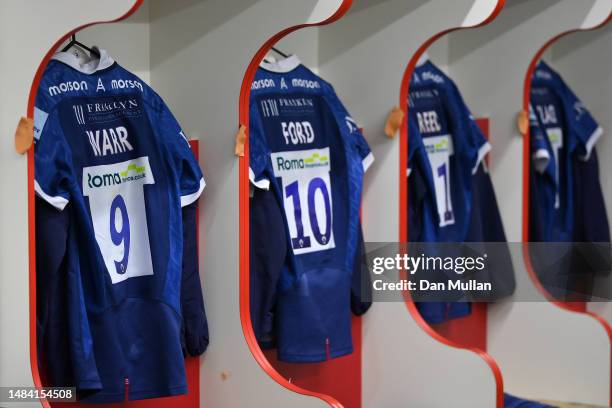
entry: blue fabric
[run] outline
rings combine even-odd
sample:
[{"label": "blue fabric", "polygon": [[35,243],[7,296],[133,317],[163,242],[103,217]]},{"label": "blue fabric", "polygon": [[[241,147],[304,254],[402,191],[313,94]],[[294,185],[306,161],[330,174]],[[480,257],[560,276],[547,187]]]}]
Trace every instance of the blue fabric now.
[{"label": "blue fabric", "polygon": [[530,179],[529,240],[533,242],[556,242],[553,246],[534,245],[531,249],[531,256],[534,269],[548,291],[560,300],[588,301],[592,290],[594,275],[608,275],[612,266],[609,223],[599,177],[598,160],[595,145],[603,131],[583,104],[571,90],[558,73],[541,60],[532,79],[530,114],[530,124],[532,165],[530,169]]},{"label": "blue fabric", "polygon": [[[258,69],[251,94],[249,141],[250,164],[253,183],[268,182],[282,212],[284,226],[287,236],[288,258],[279,278],[275,316],[279,360],[292,362],[313,362],[352,353],[351,324],[351,301],[355,263],[360,251],[360,230],[359,217],[364,169],[364,161],[371,153],[362,135],[330,85],[300,64],[289,72],[281,73]],[[279,239],[278,252],[284,252],[286,248]],[[353,297],[353,306],[364,307],[360,302]]]},{"label": "blue fabric", "polygon": [[[60,61],[52,60],[46,68],[37,94],[35,122],[41,127],[36,130],[35,161],[36,192],[57,209],[70,208],[71,222],[66,254],[68,313],[68,332],[74,381],[78,388],[100,388],[88,401],[111,402],[124,400],[126,378],[130,384],[130,400],[186,393],[186,385],[181,340],[182,315],[181,286],[183,271],[183,235],[181,207],[196,201],[204,185],[202,173],[178,124],[159,96],[138,78],[115,63],[103,70],[85,74]],[[188,339],[193,352],[201,351],[205,345],[194,346],[193,339]],[[197,301],[186,301],[199,307],[203,305]],[[190,314],[188,326],[194,322]],[[195,282],[191,273],[188,281]]]},{"label": "blue fabric", "polygon": [[209,333],[199,272],[198,245],[197,203],[193,203],[182,208],[183,242],[182,272],[180,297],[182,317],[182,331],[183,351],[184,355],[197,356],[203,354],[209,345]]},{"label": "blue fabric", "polygon": [[[575,200],[581,198],[575,194],[575,186],[584,183],[600,183],[597,178],[575,180],[576,166],[579,161],[588,161],[594,148],[599,126],[585,107],[557,73],[541,60],[532,79],[531,104],[531,151],[534,161],[532,179],[532,219],[530,233],[530,240],[540,242],[570,242],[574,240],[576,228],[575,215]],[[607,220],[607,215],[600,210],[582,219],[589,225],[594,225]],[[544,157],[548,159],[537,159]]]},{"label": "blue fabric", "polygon": [[507,408],[556,408],[553,406],[519,398],[505,393],[504,396],[504,407]]},{"label": "blue fabric", "polygon": [[[408,216],[409,240],[413,242],[505,242],[505,235],[494,192],[489,176],[481,163],[490,146],[480,130],[453,81],[432,63],[428,61],[414,70],[409,95],[408,135],[409,139]],[[428,323],[441,323],[448,320],[469,315],[472,307],[468,302],[432,302],[416,303],[421,314]],[[506,295],[514,291],[514,277],[508,250],[500,250],[494,262],[505,269],[500,286],[505,289],[496,296]]]},{"label": "blue fabric", "polygon": [[250,312],[252,324],[256,338],[263,349],[268,349],[275,346],[275,328],[274,324],[278,285],[283,269],[287,267],[288,255],[289,250],[283,214],[273,191],[258,189],[254,189],[249,208],[250,214]]}]

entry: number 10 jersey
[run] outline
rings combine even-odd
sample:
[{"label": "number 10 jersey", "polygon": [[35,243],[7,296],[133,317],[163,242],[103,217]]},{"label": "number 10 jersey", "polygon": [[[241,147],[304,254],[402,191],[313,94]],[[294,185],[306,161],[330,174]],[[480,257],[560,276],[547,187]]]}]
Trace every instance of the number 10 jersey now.
[{"label": "number 10 jersey", "polygon": [[252,85],[249,129],[251,182],[259,188],[272,188],[284,213],[289,258],[287,270],[281,275],[276,308],[276,327],[279,358],[284,361],[301,362],[319,361],[352,353],[350,302],[352,273],[359,242],[361,193],[364,172],[374,159],[369,148],[355,123],[339,100],[331,86],[302,65],[296,56],[272,64],[262,64]]}]

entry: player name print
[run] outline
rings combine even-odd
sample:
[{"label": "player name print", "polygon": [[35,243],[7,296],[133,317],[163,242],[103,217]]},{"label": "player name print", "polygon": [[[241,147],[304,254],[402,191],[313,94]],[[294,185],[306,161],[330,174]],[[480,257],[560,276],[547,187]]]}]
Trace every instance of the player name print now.
[{"label": "player name print", "polygon": [[424,134],[441,132],[442,130],[438,116],[437,112],[434,110],[430,110],[432,111],[417,112],[417,116],[419,127],[419,131]]},{"label": "player name print", "polygon": [[122,153],[133,150],[133,146],[128,139],[128,132],[126,128],[122,126],[120,126],[113,128],[105,129],[89,130],[85,131],[95,157],[96,156],[104,156]]}]

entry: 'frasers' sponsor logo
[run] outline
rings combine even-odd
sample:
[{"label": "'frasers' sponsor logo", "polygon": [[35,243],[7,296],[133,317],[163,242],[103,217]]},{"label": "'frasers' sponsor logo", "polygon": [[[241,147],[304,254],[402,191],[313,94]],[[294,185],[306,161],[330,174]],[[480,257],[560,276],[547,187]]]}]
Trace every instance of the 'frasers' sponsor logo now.
[{"label": "'frasers' sponsor logo", "polygon": [[113,79],[111,82],[111,88],[115,90],[120,89],[139,89],[142,93],[144,90],[142,83],[138,81],[129,79]]},{"label": "'frasers' sponsor logo", "polygon": [[431,71],[426,71],[422,73],[422,79],[425,81],[429,80],[439,84],[444,83],[444,79],[442,76]]},{"label": "'frasers' sponsor logo", "polygon": [[85,105],[88,113],[104,113],[123,110],[135,109],[139,108],[137,99],[126,99],[122,100],[118,100],[108,101],[97,103],[88,103]]},{"label": "'frasers' sponsor logo", "polygon": [[410,109],[418,105],[418,101],[425,99],[434,99],[438,97],[438,91],[434,89],[424,89],[420,90],[412,91],[409,94],[408,102]]},{"label": "'frasers' sponsor logo", "polygon": [[270,88],[275,88],[276,86],[275,81],[272,79],[262,79],[258,80],[255,80],[252,84],[251,90],[256,90]]},{"label": "'frasers' sponsor logo", "polygon": [[49,86],[48,89],[50,96],[55,96],[63,93],[83,91],[88,89],[88,84],[84,81],[68,81],[55,85]]},{"label": "'frasers' sponsor logo", "polygon": [[549,72],[542,70],[536,70],[535,75],[537,78],[545,80],[552,80],[552,76]]},{"label": "'frasers' sponsor logo", "polygon": [[319,82],[317,81],[298,78],[294,78],[291,82],[293,87],[299,88],[314,89],[320,89],[321,87]]}]

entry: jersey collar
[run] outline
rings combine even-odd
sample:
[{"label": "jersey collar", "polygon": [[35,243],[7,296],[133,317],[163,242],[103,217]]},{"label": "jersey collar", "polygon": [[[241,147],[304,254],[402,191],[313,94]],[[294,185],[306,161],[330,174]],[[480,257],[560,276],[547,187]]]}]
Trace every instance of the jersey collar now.
[{"label": "jersey collar", "polygon": [[296,55],[292,55],[288,57],[288,58],[274,62],[267,62],[263,61],[260,63],[260,67],[266,70],[277,73],[286,73],[291,71],[298,67],[302,63]]},{"label": "jersey collar", "polygon": [[90,57],[80,58],[70,52],[59,52],[53,55],[52,59],[63,63],[84,74],[92,74],[110,67],[115,62],[112,57],[108,54],[106,50],[95,47],[93,48],[100,53],[100,58]]}]

